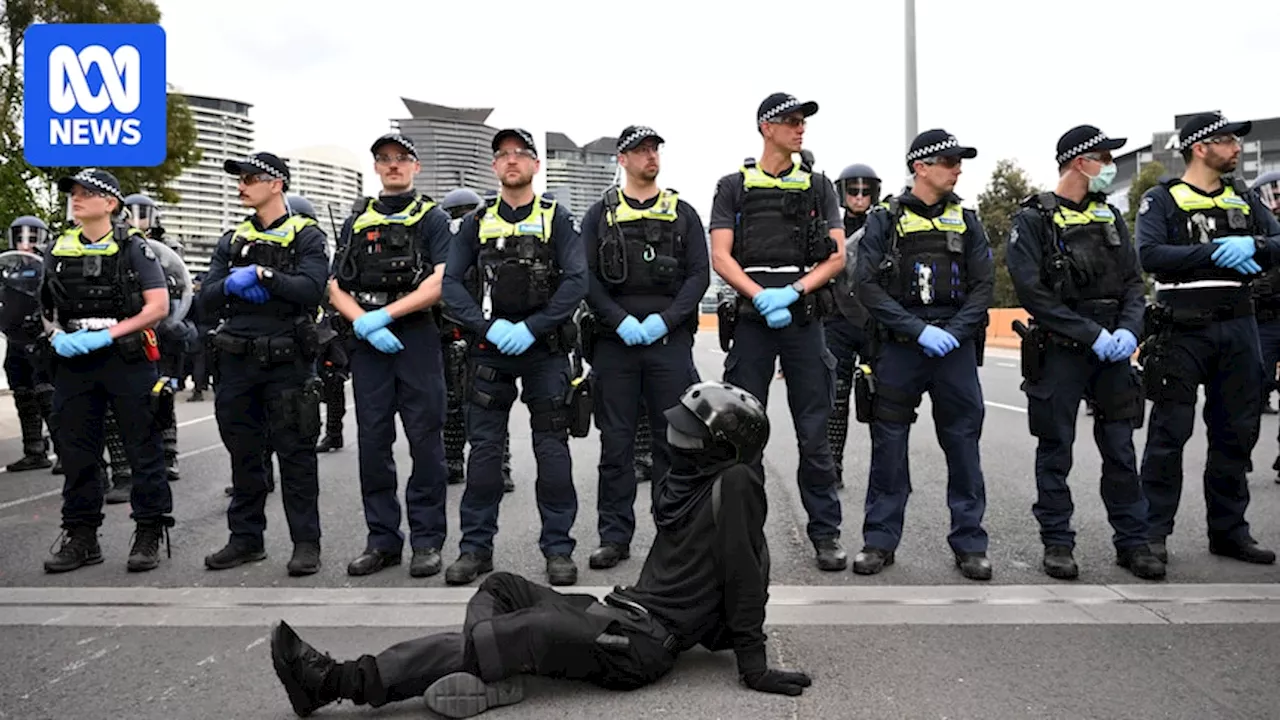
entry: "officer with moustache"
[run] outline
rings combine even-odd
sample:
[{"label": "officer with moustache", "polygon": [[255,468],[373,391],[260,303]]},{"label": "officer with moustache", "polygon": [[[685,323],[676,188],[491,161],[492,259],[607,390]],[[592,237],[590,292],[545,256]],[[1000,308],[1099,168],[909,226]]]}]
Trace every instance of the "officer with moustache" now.
[{"label": "officer with moustache", "polygon": [[493,569],[493,542],[503,490],[500,467],[511,407],[517,398],[516,380],[520,378],[524,402],[528,406],[537,468],[536,493],[542,528],[539,544],[546,559],[547,576],[552,585],[573,585],[578,579],[572,556],[576,541],[569,535],[578,511],[568,444],[568,429],[577,419],[565,401],[570,395],[570,370],[567,353],[572,345],[571,316],[588,291],[587,268],[578,229],[567,210],[533,192],[532,181],[540,166],[533,137],[521,128],[499,130],[492,140],[493,168],[503,186],[500,195],[464,219],[451,248],[444,281],[444,297],[450,312],[477,340],[471,351],[472,392],[467,431],[472,448],[468,459],[467,482],[460,509],[462,536],[459,558],[445,571],[448,584],[465,584]]},{"label": "officer with moustache", "polygon": [[1088,399],[1094,406],[1094,436],[1101,458],[1101,493],[1114,534],[1117,564],[1143,579],[1159,579],[1165,576],[1165,566],[1148,548],[1147,507],[1139,483],[1132,434],[1141,425],[1145,407],[1138,378],[1130,362],[1142,330],[1146,290],[1128,230],[1119,212],[1105,200],[1116,169],[1111,153],[1125,145],[1123,138],[1110,138],[1095,126],[1083,125],[1068,130],[1058,141],[1056,158],[1061,179],[1055,191],[1037,194],[1024,201],[1014,217],[1006,261],[1020,302],[1032,316],[1030,332],[1022,340],[1029,429],[1038,440],[1035,469],[1038,498],[1033,506],[1044,544],[1043,569],[1051,578],[1074,579],[1080,574],[1074,557],[1075,533],[1070,526],[1073,506],[1068,482],[1081,399]]},{"label": "officer with moustache", "polygon": [[427,577],[439,573],[442,566],[440,552],[446,533],[446,471],[442,430],[445,417],[445,390],[439,330],[430,309],[440,301],[442,279],[451,236],[448,217],[431,199],[414,191],[413,178],[422,169],[411,137],[392,132],[377,139],[370,148],[384,190],[377,199],[364,199],[363,207],[345,221],[334,260],[329,292],[331,305],[353,326],[350,359],[357,420],[361,485],[368,532],[365,552],[350,562],[347,574],[360,577],[400,563],[404,541],[393,451],[396,414],[401,417],[414,465],[405,485],[405,513],[409,520],[411,553],[410,576]]},{"label": "officer with moustache", "polygon": [[692,353],[699,303],[709,284],[709,265],[703,225],[695,210],[672,190],[661,190],[655,182],[660,170],[659,153],[664,140],[652,127],[629,125],[617,138],[618,163],[625,173],[625,187],[613,186],[584,213],[582,239],[590,272],[589,304],[603,330],[594,344],[593,390],[600,399],[595,408],[595,420],[601,436],[598,501],[600,547],[588,559],[592,569],[609,569],[628,557],[635,526],[634,504],[637,485],[634,451],[637,420],[643,408],[653,408],[648,424],[659,434],[654,444],[657,473],[662,478],[669,463],[669,450],[665,442],[665,419],[658,409],[672,407],[686,388],[698,381]]},{"label": "officer with moustache", "polygon": [[223,570],[266,559],[265,545],[268,449],[279,458],[281,494],[294,551],[286,569],[292,577],[318,573],[321,563],[316,445],[320,431],[320,390],[313,366],[319,346],[314,320],[329,274],[326,237],[312,218],[289,213],[284,198],[291,178],[287,164],[271,153],[258,153],[240,160],[228,159],[223,170],[237,178],[241,203],[255,212],[219,240],[202,286],[200,300],[207,310],[224,318],[211,343],[217,354],[215,409],[219,430],[230,455],[234,491],[227,512],[230,537],[226,546],[204,558],[208,570]]},{"label": "officer with moustache", "polygon": [[1242,182],[1231,178],[1240,158],[1241,138],[1251,132],[1251,122],[1231,122],[1216,112],[1191,116],[1179,131],[1179,149],[1187,167],[1183,175],[1151,188],[1143,197],[1137,216],[1137,247],[1143,269],[1155,277],[1156,298],[1147,320],[1142,358],[1147,398],[1153,402],[1141,471],[1142,485],[1148,501],[1151,549],[1164,563],[1168,560],[1167,537],[1172,534],[1183,483],[1183,449],[1194,428],[1199,385],[1204,385],[1208,451],[1203,478],[1210,553],[1251,563],[1273,564],[1275,553],[1258,545],[1245,518],[1250,496],[1247,480],[1251,452],[1258,438],[1264,377],[1250,281],[1276,264],[1280,250],[1280,223]]}]

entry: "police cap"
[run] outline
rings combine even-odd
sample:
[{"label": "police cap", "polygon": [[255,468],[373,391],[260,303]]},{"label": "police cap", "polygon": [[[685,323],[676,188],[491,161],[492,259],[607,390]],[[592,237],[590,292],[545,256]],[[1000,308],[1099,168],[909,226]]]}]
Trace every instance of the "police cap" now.
[{"label": "police cap", "polygon": [[757,125],[773,121],[782,116],[795,112],[801,113],[805,118],[818,113],[819,105],[814,101],[801,102],[794,96],[787,93],[778,92],[770,95],[761,102],[757,112]]},{"label": "police cap", "polygon": [[617,144],[617,148],[618,152],[627,152],[633,150],[641,144],[646,138],[653,138],[660,144],[665,143],[664,138],[651,128],[646,126],[642,126],[630,125],[619,134]]},{"label": "police cap", "polygon": [[1178,132],[1180,150],[1186,150],[1196,143],[1212,137],[1226,135],[1247,136],[1252,130],[1252,121],[1234,122],[1229,121],[1220,113],[1214,112],[1195,115],[1185,122]]},{"label": "police cap", "polygon": [[224,172],[233,175],[247,175],[266,174],[274,178],[284,181],[284,188],[288,189],[290,178],[290,172],[287,163],[272,153],[260,152],[240,160],[232,159],[224,160]]},{"label": "police cap", "polygon": [[384,145],[390,143],[394,143],[399,145],[405,149],[416,161],[419,157],[412,139],[398,132],[392,132],[381,136],[370,146],[370,152],[376,155],[379,149]]},{"label": "police cap", "polygon": [[975,148],[960,145],[954,135],[942,129],[930,129],[919,134],[913,141],[906,156],[907,167],[911,168],[913,162],[935,157],[958,157],[964,159],[971,159],[976,157],[978,153]]},{"label": "police cap", "polygon": [[507,128],[498,131],[494,136],[491,145],[492,151],[497,152],[503,140],[514,137],[519,140],[530,150],[537,156],[537,149],[532,134],[521,128]]},{"label": "police cap", "polygon": [[122,193],[118,179],[114,175],[107,171],[94,168],[85,168],[75,175],[60,178],[57,183],[58,190],[65,193],[71,191],[73,187],[77,185],[94,192],[107,194],[117,199],[123,205],[125,197]]},{"label": "police cap", "polygon": [[1113,151],[1122,147],[1127,143],[1127,138],[1110,138],[1097,127],[1090,125],[1080,125],[1069,130],[1061,136],[1057,144],[1057,163],[1061,166],[1075,158],[1090,152]]}]

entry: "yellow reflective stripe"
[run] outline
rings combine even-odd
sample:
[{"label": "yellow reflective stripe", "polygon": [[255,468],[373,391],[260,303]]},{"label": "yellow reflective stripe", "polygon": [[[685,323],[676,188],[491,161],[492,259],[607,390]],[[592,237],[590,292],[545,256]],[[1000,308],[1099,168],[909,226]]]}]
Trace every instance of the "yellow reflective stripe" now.
[{"label": "yellow reflective stripe", "polygon": [[[51,252],[52,255],[60,257],[109,256],[117,254],[120,248],[111,235],[99,242],[86,244],[81,242],[82,228],[74,228],[62,234],[57,240]],[[143,236],[135,229],[131,229],[129,235]]]},{"label": "yellow reflective stripe", "polygon": [[766,173],[757,166],[748,168],[744,165],[739,169],[743,175],[744,189],[757,188],[775,188],[785,190],[808,190],[811,182],[811,174],[802,170],[795,164],[788,173],[779,177],[774,177]]},{"label": "yellow reflective stripe", "polygon": [[374,208],[374,200],[370,198],[365,210],[353,223],[352,232],[357,233],[369,227],[376,225],[398,224],[408,226],[416,224],[437,204],[432,201],[425,201],[419,196],[410,207],[413,211],[407,214],[401,213],[388,215],[378,212]]},{"label": "yellow reflective stripe", "polygon": [[[504,237],[531,236],[538,237],[546,243],[550,238],[556,204],[553,200],[549,207],[543,207],[540,196],[535,196],[532,210],[526,218],[510,224],[497,213],[498,200],[488,206],[479,224],[479,239],[482,245],[489,240]],[[532,222],[536,216],[538,222]]]},{"label": "yellow reflective stripe", "polygon": [[1059,206],[1058,212],[1054,214],[1054,221],[1060,228],[1097,223],[1113,224],[1115,220],[1114,214],[1106,203],[1092,201],[1084,211],[1078,211],[1065,207]]},{"label": "yellow reflective stripe", "polygon": [[619,204],[612,218],[608,218],[609,224],[631,222],[644,219],[649,219],[667,222],[674,222],[678,216],[678,194],[668,190],[663,190],[656,203],[651,208],[643,209],[632,208],[625,200],[622,195],[622,190],[618,188]]},{"label": "yellow reflective stripe", "polygon": [[285,247],[289,246],[296,237],[297,233],[305,227],[318,224],[313,220],[303,216],[295,215],[290,217],[279,227],[266,230],[258,230],[250,220],[243,221],[236,229],[234,239],[241,239],[251,242],[269,242]]},{"label": "yellow reflective stripe", "polygon": [[900,231],[903,235],[915,233],[932,232],[949,232],[964,233],[967,228],[963,215],[963,207],[954,203],[947,206],[943,214],[936,218],[930,219],[917,214],[909,208],[904,207],[898,226]]},{"label": "yellow reflective stripe", "polygon": [[1237,195],[1232,185],[1226,185],[1222,193],[1215,197],[1206,196],[1185,183],[1178,183],[1169,187],[1169,191],[1179,208],[1184,211],[1203,210],[1211,209],[1215,207],[1226,210],[1236,209],[1248,214],[1250,210],[1247,200]]}]

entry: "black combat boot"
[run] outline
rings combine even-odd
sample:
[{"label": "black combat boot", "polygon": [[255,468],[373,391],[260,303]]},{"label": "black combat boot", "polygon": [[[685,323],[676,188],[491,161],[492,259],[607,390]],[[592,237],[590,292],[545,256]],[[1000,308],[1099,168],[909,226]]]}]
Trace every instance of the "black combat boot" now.
[{"label": "black combat boot", "polygon": [[1077,579],[1079,574],[1079,568],[1073,557],[1073,551],[1071,547],[1063,545],[1050,545],[1045,548],[1042,564],[1044,571],[1048,576],[1058,579]]},{"label": "black combat boot", "polygon": [[97,528],[78,526],[64,530],[55,543],[62,542],[56,553],[50,548],[53,556],[44,562],[44,570],[49,573],[59,573],[74,570],[86,565],[101,564],[103,559],[97,537]]},{"label": "black combat boot", "polygon": [[132,545],[127,563],[127,569],[131,572],[142,572],[152,570],[160,565],[160,545],[162,541],[165,545],[167,556],[171,558],[171,552],[168,536],[168,524],[161,522],[138,522],[135,532]]},{"label": "black combat boot", "polygon": [[24,453],[22,458],[5,466],[8,473],[50,468],[53,464],[48,457],[48,445],[43,433],[43,420],[40,403],[34,390],[15,389],[13,393],[15,407],[19,419]]},{"label": "black combat boot", "polygon": [[447,568],[445,574],[446,583],[450,585],[463,585],[471,583],[481,574],[493,571],[492,553],[473,553],[469,552],[460,554],[458,559]]},{"label": "black combat boot", "polygon": [[338,665],[328,654],[322,654],[299,637],[289,625],[282,621],[273,628],[271,639],[271,651],[273,666],[278,677],[285,688],[290,702],[298,717],[307,717],[316,710],[339,699],[336,683],[326,681]]}]

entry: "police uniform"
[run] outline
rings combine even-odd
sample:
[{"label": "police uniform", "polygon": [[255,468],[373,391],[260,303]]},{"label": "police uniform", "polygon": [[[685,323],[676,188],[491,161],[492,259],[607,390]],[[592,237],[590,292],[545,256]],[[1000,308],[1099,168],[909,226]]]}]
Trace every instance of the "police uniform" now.
[{"label": "police uniform", "polygon": [[[597,502],[600,546],[589,559],[592,569],[610,568],[629,556],[634,529],[637,474],[634,445],[641,408],[653,409],[648,427],[656,431],[656,473],[662,478],[669,464],[665,422],[660,409],[673,406],[687,387],[698,381],[692,355],[700,301],[709,284],[709,262],[703,225],[695,210],[672,190],[664,190],[643,202],[626,196],[622,188],[614,186],[584,213],[582,239],[591,273],[588,302],[602,329],[594,343],[592,364],[595,420],[601,440]],[[629,126],[618,136],[618,153],[632,151],[648,139],[664,142],[652,128]],[[642,340],[624,334],[623,324],[644,336]]]},{"label": "police uniform", "polygon": [[345,416],[345,384],[350,375],[349,359],[346,347],[346,337],[350,332],[344,319],[326,303],[320,314],[318,328],[321,349],[317,364],[317,372],[322,384],[322,399],[326,407],[326,417],[323,437],[317,448],[318,453],[335,451],[344,447],[343,424]]},{"label": "police uniform", "polygon": [[[1071,526],[1073,506],[1068,482],[1080,403],[1086,397],[1095,405],[1094,437],[1102,458],[1101,493],[1114,534],[1117,562],[1145,579],[1163,578],[1166,569],[1148,548],[1147,505],[1138,480],[1132,430],[1142,424],[1145,407],[1139,379],[1129,359],[1142,332],[1146,290],[1127,227],[1116,209],[1107,203],[1104,187],[1097,187],[1077,201],[1049,191],[1028,198],[1014,217],[1007,250],[1007,263],[1020,303],[1031,315],[1031,330],[1023,340],[1023,371],[1030,433],[1038,439],[1035,464],[1037,499],[1033,507],[1045,546],[1044,569],[1052,578],[1075,579],[1079,571],[1072,555],[1076,538]],[[1096,127],[1086,125],[1070,129],[1058,142],[1057,161],[1061,169],[1080,156],[1120,149],[1126,140],[1108,137]]]},{"label": "police uniform", "polygon": [[[206,310],[224,317],[211,343],[216,352],[215,412],[220,432],[230,454],[234,492],[227,513],[230,538],[226,546],[205,558],[206,568],[219,570],[266,558],[262,537],[266,528],[267,450],[274,450],[279,462],[282,499],[294,551],[287,567],[291,576],[317,573],[320,566],[320,528],[316,447],[320,430],[319,389],[313,366],[319,346],[313,317],[322,300],[329,267],[325,236],[311,217],[285,214],[265,226],[255,213],[219,239],[202,285],[200,299]],[[261,152],[243,160],[226,160],[223,170],[232,175],[259,175],[289,183],[289,167],[275,155]]]},{"label": "police uniform", "polygon": [[[799,449],[798,481],[801,499],[808,516],[807,533],[815,548],[818,566],[826,571],[846,568],[848,559],[839,544],[842,511],[836,485],[837,477],[827,434],[827,423],[834,404],[836,358],[827,350],[821,319],[833,309],[828,287],[805,295],[799,280],[836,251],[828,229],[842,229],[839,208],[831,183],[802,162],[774,177],[748,158],[737,171],[719,179],[713,202],[710,230],[733,230],[732,257],[754,282],[766,289],[790,289],[796,299],[782,312],[790,317],[784,326],[771,327],[750,298],[742,297],[722,311],[720,321],[733,338],[725,361],[724,382],[744,388],[767,403],[769,385],[774,378],[775,362],[781,361]],[[780,92],[765,99],[756,115],[761,124],[791,112],[816,113],[817,103],[802,103]],[[762,464],[755,469],[763,475]]]},{"label": "police uniform", "polygon": [[[433,200],[412,190],[363,200],[363,207],[345,222],[332,272],[339,288],[350,295],[365,312],[352,320],[354,336],[348,344],[357,422],[361,486],[368,533],[365,552],[347,566],[350,575],[365,575],[399,563],[404,541],[394,459],[395,417],[399,414],[414,463],[405,484],[405,502],[412,552],[411,574],[417,578],[436,574],[441,568],[440,550],[446,535],[446,470],[442,432],[446,402],[439,329],[430,310],[420,310],[391,319],[384,308],[411,294],[446,261],[450,240],[449,219]],[[411,138],[392,133],[375,140],[370,153],[390,144],[400,146],[417,158]]]},{"label": "police uniform", "polygon": [[[1184,445],[1193,432],[1198,385],[1205,384],[1208,449],[1204,480],[1210,553],[1267,565],[1275,561],[1275,553],[1259,548],[1244,517],[1250,499],[1247,478],[1251,452],[1258,437],[1264,376],[1249,282],[1258,271],[1274,267],[1280,247],[1280,223],[1242,184],[1224,175],[1220,187],[1211,191],[1195,187],[1182,179],[1171,179],[1149,190],[1142,199],[1137,220],[1137,244],[1141,265],[1155,280],[1155,304],[1147,320],[1143,356],[1146,397],[1153,402],[1141,471],[1142,485],[1150,507],[1149,523],[1152,549],[1164,560],[1167,556],[1166,539],[1172,532],[1182,490]],[[1184,157],[1196,144],[1224,136],[1248,134],[1252,124],[1229,122],[1218,114],[1193,115],[1178,132]],[[1226,265],[1242,256],[1246,261]]]},{"label": "police uniform", "polygon": [[[158,260],[140,233],[117,220],[111,233],[101,238],[87,238],[81,226],[65,232],[45,254],[46,273],[42,306],[49,318],[62,326],[49,340],[57,356],[54,362],[54,412],[72,422],[60,423],[58,448],[65,472],[62,513],[63,545],[44,565],[47,572],[60,572],[103,561],[96,535],[103,518],[103,482],[99,465],[103,451],[103,416],[109,403],[117,417],[134,475],[131,495],[132,519],[138,524],[127,567],[132,571],[152,570],[160,564],[159,547],[173,523],[171,491],[165,477],[162,440],[149,397],[157,380],[155,338],[151,330],[111,339],[107,327],[140,314],[145,306],[144,292],[167,287]],[[69,192],[76,186],[95,194],[125,201],[115,177],[105,171],[89,169],[58,181],[59,191]]]},{"label": "police uniform", "polygon": [[[49,442],[44,433],[45,425],[51,421],[53,389],[46,361],[35,357],[32,351],[43,330],[39,321],[40,313],[39,295],[30,295],[30,289],[14,287],[6,282],[3,291],[3,330],[6,341],[4,370],[8,386],[12,391],[15,410],[18,416],[23,448],[23,457],[7,465],[5,470],[12,473],[51,467]],[[42,254],[49,241],[49,229],[43,221],[33,216],[21,216],[12,221],[8,229],[8,250]]]},{"label": "police uniform", "polygon": [[[569,535],[578,511],[568,444],[568,430],[573,418],[565,399],[570,395],[571,381],[567,352],[573,340],[568,331],[571,316],[587,292],[587,267],[578,231],[568,211],[552,200],[535,196],[530,204],[513,208],[499,197],[490,201],[483,210],[465,218],[451,247],[444,280],[444,298],[452,315],[477,338],[471,350],[472,391],[468,422],[469,453],[466,488],[460,506],[461,556],[446,572],[446,582],[461,585],[492,569],[493,538],[496,533],[499,503],[503,494],[500,466],[511,406],[517,398],[515,382],[519,377],[529,412],[537,471],[536,495],[543,526],[539,542],[552,584],[573,584],[578,576],[571,557],[576,541]],[[503,354],[492,337],[525,332],[535,340],[518,354]],[[495,153],[506,138],[517,137],[529,152],[537,152],[531,135],[525,130],[510,129],[497,132],[491,145]]]},{"label": "police uniform", "polygon": [[742,390],[717,383],[695,384],[666,415],[679,444],[673,451],[673,474],[654,510],[659,531],[636,584],[616,588],[602,599],[586,594],[561,594],[510,573],[496,573],[484,580],[469,603],[461,632],[438,633],[401,642],[377,654],[339,663],[307,643],[282,621],[272,630],[272,663],[296,714],[304,717],[341,698],[373,707],[420,697],[437,714],[459,719],[523,700],[523,675],[579,680],[612,690],[634,690],[656,682],[672,670],[680,653],[699,645],[712,651],[733,650],[740,683],[753,691],[798,696],[813,682],[806,673],[768,666],[765,624],[769,557],[764,531],[767,504],[764,479],[745,461],[758,459],[769,432],[764,406]]},{"label": "police uniform", "polygon": [[[860,297],[874,323],[874,352],[870,353],[875,392],[869,418],[871,426],[872,450],[863,531],[865,547],[855,558],[854,571],[872,575],[892,563],[900,540],[910,488],[908,437],[924,392],[930,392],[938,441],[947,458],[951,530],[947,538],[962,574],[972,579],[990,579],[992,570],[986,556],[988,536],[982,525],[986,499],[979,444],[985,412],[977,369],[995,282],[987,235],[975,212],[961,206],[961,199],[952,192],[930,206],[908,191],[884,203],[869,215],[858,249],[856,268]],[[916,137],[907,155],[907,164],[944,157],[973,158],[977,150],[962,146],[944,130],[929,130]],[[955,341],[951,351],[931,358],[918,343],[929,327],[948,333]]]}]

